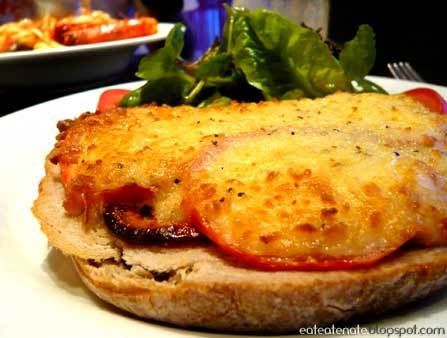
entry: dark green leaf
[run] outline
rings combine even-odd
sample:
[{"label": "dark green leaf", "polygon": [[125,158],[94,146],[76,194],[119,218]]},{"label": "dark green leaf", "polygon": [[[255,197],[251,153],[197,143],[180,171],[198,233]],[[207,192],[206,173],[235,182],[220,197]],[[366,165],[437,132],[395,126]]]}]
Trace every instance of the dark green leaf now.
[{"label": "dark green leaf", "polygon": [[384,92],[380,87],[363,78],[371,68],[375,57],[374,34],[369,26],[361,26],[355,38],[346,44],[341,54],[341,61],[337,60],[317,33],[308,28],[297,25],[279,14],[264,10],[250,11],[243,9],[226,6],[228,17],[225,25],[222,43],[215,42],[202,58],[193,63],[185,63],[179,57],[184,44],[183,25],[177,24],[169,34],[164,47],[142,59],[137,75],[148,81],[144,86],[128,94],[121,102],[121,106],[133,106],[148,102],[164,103],[172,105],[185,104],[204,106],[212,104],[226,104],[230,100],[256,102],[263,99],[295,99],[303,97],[317,97],[332,93],[338,90],[361,92],[365,91]]},{"label": "dark green leaf", "polygon": [[277,54],[283,67],[291,75],[293,82],[293,88],[302,89],[307,96],[313,97],[322,96],[340,90],[349,90],[349,83],[343,69],[336,58],[332,55],[330,50],[317,33],[310,29],[297,25],[279,14],[264,10],[256,10],[249,14],[251,24],[263,46],[268,49],[271,53]]},{"label": "dark green leaf", "polygon": [[198,78],[203,79],[217,77],[224,77],[228,72],[230,68],[231,62],[231,57],[226,53],[219,54],[210,56],[201,62],[198,66],[195,74]]},{"label": "dark green leaf", "polygon": [[376,55],[375,48],[375,35],[373,29],[368,25],[361,25],[358,29],[357,33],[353,40],[346,43],[340,55],[340,61],[347,75],[352,79],[361,79],[365,77],[374,65]]},{"label": "dark green leaf", "polygon": [[258,38],[250,23],[250,20],[247,13],[242,11],[236,12],[231,16],[233,17],[231,49],[230,51],[237,67],[241,69],[250,85],[261,90],[265,98],[269,99],[274,97],[278,98],[293,87],[290,74],[288,70],[282,63],[278,54],[273,51],[267,50]]},{"label": "dark green leaf", "polygon": [[224,52],[220,52],[218,48],[216,48],[206,55],[198,62],[196,66],[195,75],[198,79],[202,79],[206,81],[206,86],[217,86],[217,87],[230,84],[237,80],[232,62],[231,56]]},{"label": "dark green leaf", "polygon": [[178,105],[183,103],[184,98],[188,93],[193,84],[188,76],[173,75],[146,82],[146,84],[136,90],[133,91],[126,95],[121,102],[120,105],[124,107],[131,107],[146,103],[154,103],[161,104]]},{"label": "dark green leaf", "polygon": [[161,104],[164,103],[174,105],[183,103],[194,83],[194,78],[186,73],[179,64],[178,59],[184,44],[183,35],[183,26],[180,24],[176,24],[169,34],[165,43],[164,47],[145,57],[141,61],[139,65],[138,76],[149,81],[142,87],[129,93],[120,103],[123,106],[135,106],[143,103],[154,102]]},{"label": "dark green leaf", "polygon": [[141,97],[142,87],[139,88],[130,92],[124,96],[120,103],[121,108],[122,107],[132,107],[137,106],[143,103],[141,99]]},{"label": "dark green leaf", "polygon": [[143,88],[141,95],[143,102],[155,102],[159,104],[164,104],[175,105],[182,104],[185,97],[188,93],[193,84],[190,78],[184,76],[174,75],[172,76],[168,76],[152,81],[148,81]]},{"label": "dark green leaf", "polygon": [[163,47],[148,55],[141,60],[139,66],[138,71],[136,75],[141,78],[147,80],[151,80],[160,78],[170,74],[182,71],[181,67],[177,64],[177,60],[180,54],[184,44],[184,29],[182,24],[176,24],[169,34]]},{"label": "dark green leaf", "polygon": [[231,54],[233,37],[234,22],[236,17],[248,12],[245,8],[232,7],[227,4],[223,4],[226,11],[227,17],[224,27],[223,32],[221,48],[220,48],[222,52],[225,52]]}]

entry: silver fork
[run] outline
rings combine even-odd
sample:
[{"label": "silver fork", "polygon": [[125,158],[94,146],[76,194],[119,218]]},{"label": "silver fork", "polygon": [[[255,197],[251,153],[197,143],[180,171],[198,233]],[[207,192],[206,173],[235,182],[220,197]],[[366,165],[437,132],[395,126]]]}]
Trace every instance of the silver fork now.
[{"label": "silver fork", "polygon": [[409,62],[392,62],[394,63],[389,63],[388,62],[387,67],[393,76],[395,78],[403,80],[408,80],[412,81],[425,82],[425,81],[415,70],[411,65]]}]

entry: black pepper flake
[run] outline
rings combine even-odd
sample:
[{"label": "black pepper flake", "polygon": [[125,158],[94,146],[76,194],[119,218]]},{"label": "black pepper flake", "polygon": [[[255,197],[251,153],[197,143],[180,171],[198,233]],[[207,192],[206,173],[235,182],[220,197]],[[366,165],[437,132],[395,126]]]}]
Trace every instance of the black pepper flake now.
[{"label": "black pepper flake", "polygon": [[216,141],[212,141],[212,144],[215,146],[219,145],[218,144],[218,142]]},{"label": "black pepper flake", "polygon": [[333,128],[333,131],[337,132],[341,132],[342,131],[336,128]]},{"label": "black pepper flake", "polygon": [[350,121],[347,121],[346,124],[349,125],[353,122]]},{"label": "black pepper flake", "polygon": [[292,130],[291,135],[295,135],[295,132],[293,131]]},{"label": "black pepper flake", "polygon": [[304,118],[301,116],[297,116],[297,118],[302,120]]},{"label": "black pepper flake", "polygon": [[385,128],[388,129],[391,127],[388,125],[386,125]]},{"label": "black pepper flake", "polygon": [[418,153],[420,151],[416,149],[414,150],[413,151],[413,152]]},{"label": "black pepper flake", "polygon": [[219,135],[218,134],[214,134],[214,137],[218,137]]},{"label": "black pepper flake", "polygon": [[200,121],[196,121],[197,124],[200,124],[202,122]]},{"label": "black pepper flake", "polygon": [[400,153],[396,151],[392,152],[394,153],[394,155],[398,157],[399,155],[400,157]]},{"label": "black pepper flake", "polygon": [[245,193],[244,192],[240,192],[236,195],[239,197],[241,197],[245,195]]},{"label": "black pepper flake", "polygon": [[223,197],[218,201],[222,203],[225,201],[225,198]]},{"label": "black pepper flake", "polygon": [[215,121],[214,118],[209,118],[209,120],[214,122]]},{"label": "black pepper flake", "polygon": [[180,183],[180,179],[176,178],[175,178],[174,182],[175,184],[179,184]]},{"label": "black pepper flake", "polygon": [[230,192],[234,189],[231,187],[227,189],[227,192]]}]

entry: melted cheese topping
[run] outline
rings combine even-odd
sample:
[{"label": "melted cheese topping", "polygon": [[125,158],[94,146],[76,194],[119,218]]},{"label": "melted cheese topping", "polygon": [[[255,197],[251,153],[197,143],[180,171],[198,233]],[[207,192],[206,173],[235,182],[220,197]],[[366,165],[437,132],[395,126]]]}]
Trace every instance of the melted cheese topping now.
[{"label": "melted cheese topping", "polygon": [[[429,245],[445,243],[447,238],[442,231],[443,218],[447,214],[446,193],[441,189],[446,186],[439,173],[420,162],[409,149],[390,150],[390,144],[384,144],[381,139],[368,134],[362,129],[346,128],[342,131],[313,127],[306,129],[287,128],[259,134],[228,138],[215,148],[205,150],[194,169],[188,195],[190,200],[187,204],[200,215],[206,233],[221,244],[252,256],[288,258],[296,261],[361,258],[380,257],[394,250],[413,237]],[[438,196],[431,198],[437,189]],[[431,201],[421,202],[428,197]]]},{"label": "melted cheese topping", "polygon": [[[66,205],[76,201],[101,209],[101,192],[133,184],[150,189],[154,196],[152,201],[157,219],[171,223],[182,221],[186,217],[182,205],[185,198],[195,201],[197,209],[229,240],[236,239],[254,255],[328,256],[332,257],[362,255],[396,246],[414,235],[420,242],[430,245],[445,243],[447,225],[445,138],[447,118],[430,112],[420,104],[405,96],[339,93],[321,99],[250,104],[234,104],[230,106],[200,109],[189,107],[147,107],[115,110],[100,114],[83,115],[62,133],[50,157],[62,165],[62,177],[67,195]],[[214,192],[212,196],[203,192],[210,187]]]}]

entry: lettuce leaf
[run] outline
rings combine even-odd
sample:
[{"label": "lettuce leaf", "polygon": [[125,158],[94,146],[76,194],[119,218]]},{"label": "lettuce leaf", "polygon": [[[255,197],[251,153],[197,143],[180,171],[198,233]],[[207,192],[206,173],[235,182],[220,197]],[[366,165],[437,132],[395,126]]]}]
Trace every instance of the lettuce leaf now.
[{"label": "lettuce leaf", "polygon": [[120,103],[121,106],[128,107],[136,106],[145,103],[155,102],[159,104],[168,104],[175,105],[183,103],[185,97],[186,97],[193,86],[195,79],[186,73],[182,67],[177,64],[177,60],[179,57],[184,45],[184,27],[180,24],[176,24],[167,37],[164,47],[145,57],[141,60],[136,75],[142,79],[147,80],[147,83],[141,87],[131,92],[124,97]]},{"label": "lettuce leaf", "polygon": [[338,90],[349,91],[349,84],[348,79],[343,69],[336,58],[332,55],[329,48],[315,31],[305,27],[297,25],[286,18],[276,13],[261,9],[250,13],[250,21],[260,41],[267,50],[277,55],[283,68],[289,73],[293,84],[292,88],[301,89],[308,97],[317,97],[332,93]]},{"label": "lettuce leaf", "polygon": [[356,34],[356,35],[352,40],[345,43],[344,47],[340,54],[340,61],[345,73],[350,79],[354,91],[359,92],[377,92],[386,93],[379,85],[363,78],[367,75],[374,65],[376,56],[375,39],[375,34],[372,28],[368,25],[360,25]]},{"label": "lettuce leaf", "polygon": [[375,44],[375,35],[373,29],[368,25],[361,25],[358,29],[355,37],[350,41],[346,43],[340,54],[340,62],[346,74],[352,79],[360,79],[366,76],[374,65],[376,55]]},{"label": "lettuce leaf", "polygon": [[255,102],[264,99],[297,99],[303,97],[319,97],[338,91],[361,92],[367,91],[384,92],[380,87],[365,78],[375,62],[375,39],[373,29],[367,25],[361,25],[355,37],[345,44],[338,60],[332,53],[328,46],[314,30],[298,25],[277,13],[262,9],[252,11],[226,6],[227,16],[221,44],[217,41],[197,62],[189,63],[181,59],[180,55],[184,45],[184,27],[177,23],[167,37],[164,47],[145,57],[141,61],[136,75],[147,81],[145,85],[129,93],[120,104],[127,107],[149,102],[174,105],[185,104],[204,106],[227,103],[231,100]]},{"label": "lettuce leaf", "polygon": [[259,39],[255,30],[251,23],[249,12],[241,10],[234,9],[229,13],[232,17],[232,34],[228,51],[232,55],[235,66],[242,71],[250,85],[262,91],[263,94],[266,99],[277,98],[281,96],[286,92],[294,87],[292,75],[281,61],[280,55],[273,50],[268,50]]}]

